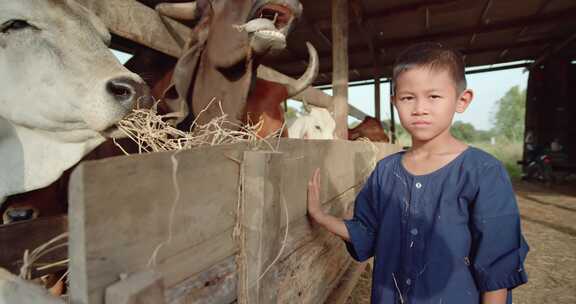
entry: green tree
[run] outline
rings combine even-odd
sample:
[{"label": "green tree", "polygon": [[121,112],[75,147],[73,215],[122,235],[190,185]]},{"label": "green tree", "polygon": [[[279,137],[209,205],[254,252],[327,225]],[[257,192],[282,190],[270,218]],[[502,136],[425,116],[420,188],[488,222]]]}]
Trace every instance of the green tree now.
[{"label": "green tree", "polygon": [[457,122],[454,122],[451,128],[451,132],[455,138],[456,138],[468,143],[475,142],[478,138],[478,132],[474,127],[472,124],[459,121],[455,121]]},{"label": "green tree", "polygon": [[[288,105],[287,109],[284,114],[285,119],[288,120],[288,119],[297,117],[299,115],[297,114],[298,110],[296,108],[289,106]],[[281,106],[284,108],[284,105]]]},{"label": "green tree", "polygon": [[496,104],[496,109],[492,118],[494,125],[494,130],[497,135],[502,136],[512,141],[520,141],[523,139],[525,123],[525,108],[526,90],[520,90],[519,86],[513,86]]}]

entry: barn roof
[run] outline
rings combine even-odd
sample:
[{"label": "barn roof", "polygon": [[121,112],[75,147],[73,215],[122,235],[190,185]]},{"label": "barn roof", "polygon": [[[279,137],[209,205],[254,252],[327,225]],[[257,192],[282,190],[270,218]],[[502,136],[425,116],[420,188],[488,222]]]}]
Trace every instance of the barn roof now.
[{"label": "barn roof", "polygon": [[[535,60],[561,46],[568,47],[574,54],[576,38],[576,1],[570,0],[349,0],[349,77],[351,82],[374,79],[375,69],[382,78],[390,77],[392,62],[399,52],[407,46],[416,42],[433,41],[458,49],[464,54],[466,65],[470,67],[522,60]],[[303,73],[307,60],[306,41],[310,41],[318,49],[321,60],[320,73],[315,85],[326,85],[332,82],[332,43],[331,0],[301,0],[304,7],[304,15],[289,39],[287,49],[264,64],[266,64],[287,75],[297,77]],[[156,0],[139,0],[145,4],[151,6],[164,1]],[[177,0],[169,2],[183,2]]]},{"label": "barn roof", "polygon": [[[477,66],[522,60],[535,60],[546,53],[569,40],[576,41],[576,1],[571,0],[386,0],[351,0],[349,11],[349,81],[369,80],[374,78],[375,55],[379,73],[383,77],[390,77],[392,63],[397,54],[408,45],[418,42],[433,41],[458,49],[464,54],[466,66]],[[304,41],[311,41],[319,51],[321,59],[320,75],[317,80],[316,85],[330,84],[332,79],[331,40],[331,1],[303,0],[304,17],[289,40],[288,49],[268,64],[284,74],[296,77],[304,71],[307,55]]]}]

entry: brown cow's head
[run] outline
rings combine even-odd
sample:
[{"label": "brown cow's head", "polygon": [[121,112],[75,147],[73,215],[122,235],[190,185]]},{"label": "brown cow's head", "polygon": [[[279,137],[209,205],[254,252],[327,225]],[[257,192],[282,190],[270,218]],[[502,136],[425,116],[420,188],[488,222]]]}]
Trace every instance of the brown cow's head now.
[{"label": "brown cow's head", "polygon": [[[212,35],[222,35],[229,39],[221,42],[230,45],[244,44],[247,33],[249,40],[249,45],[254,53],[262,55],[272,51],[283,50],[286,46],[286,37],[294,27],[295,23],[302,13],[302,4],[296,0],[247,0],[217,1],[199,0],[195,2],[179,3],[161,3],[155,8],[160,14],[182,20],[196,20],[209,17],[220,23],[212,23],[213,31]],[[217,26],[227,24],[228,28],[221,30]],[[233,34],[230,29],[234,29],[240,33]],[[240,43],[236,40],[245,40]]]},{"label": "brown cow's head", "polygon": [[[192,39],[194,42],[179,60],[172,81],[177,94],[168,94],[177,97],[167,101],[175,111],[185,112],[187,107],[184,100],[191,90],[192,109],[195,116],[202,112],[202,116],[197,122],[204,123],[217,116],[221,115],[218,106],[203,112],[213,99],[221,102],[224,111],[232,122],[239,123],[251,86],[254,82],[257,65],[262,57],[270,53],[284,49],[286,45],[286,37],[302,13],[302,6],[298,0],[221,0],[215,1],[199,0],[191,3],[162,3],[156,9],[162,15],[184,20],[198,20]],[[289,97],[299,93],[311,84],[318,72],[318,62],[316,50],[309,43],[310,64],[306,72],[295,85],[287,87]],[[177,82],[187,82],[182,85]]]}]

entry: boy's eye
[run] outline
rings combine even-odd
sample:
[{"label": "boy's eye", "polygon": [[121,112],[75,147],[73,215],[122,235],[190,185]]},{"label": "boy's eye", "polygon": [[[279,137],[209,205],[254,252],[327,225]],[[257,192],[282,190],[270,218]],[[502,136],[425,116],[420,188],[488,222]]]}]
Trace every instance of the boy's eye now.
[{"label": "boy's eye", "polygon": [[399,100],[404,101],[409,101],[413,99],[413,97],[411,96],[404,96],[399,98],[401,99]]},{"label": "boy's eye", "polygon": [[442,97],[438,95],[431,95],[430,98],[433,99],[439,99]]}]

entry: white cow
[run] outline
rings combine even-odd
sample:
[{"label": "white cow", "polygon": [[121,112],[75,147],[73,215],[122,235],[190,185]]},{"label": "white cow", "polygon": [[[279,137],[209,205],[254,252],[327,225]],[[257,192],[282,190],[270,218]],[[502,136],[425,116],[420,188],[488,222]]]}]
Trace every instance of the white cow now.
[{"label": "white cow", "polygon": [[111,37],[104,24],[84,7],[71,0],[1,0],[0,5],[0,203],[9,195],[25,192],[47,186],[59,178],[62,172],[74,165],[86,154],[104,141],[106,136],[117,134],[115,123],[122,119],[148,91],[141,78],[130,72],[120,64],[107,47]]},{"label": "white cow", "polygon": [[334,139],[334,133],[336,125],[335,121],[329,111],[323,108],[310,107],[310,109],[301,114],[301,116],[287,120],[288,138],[315,139]]}]

